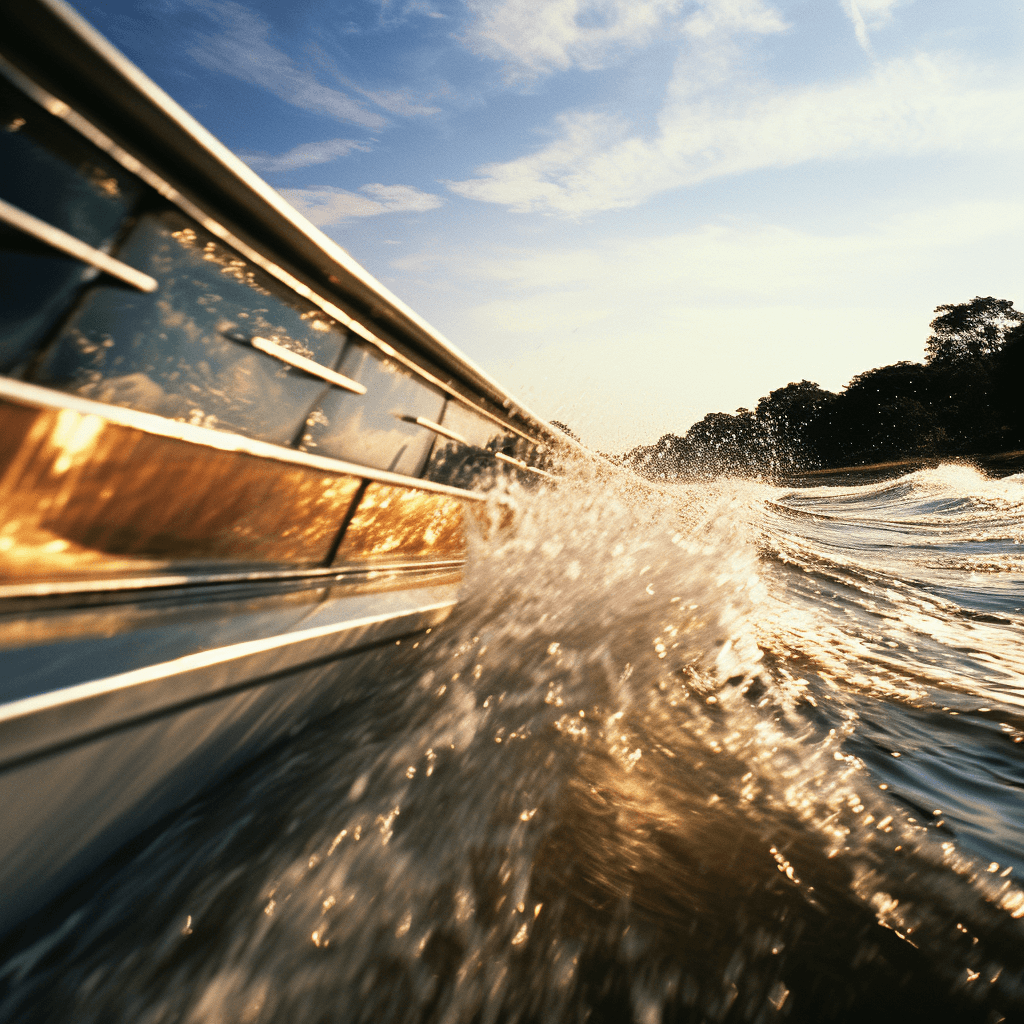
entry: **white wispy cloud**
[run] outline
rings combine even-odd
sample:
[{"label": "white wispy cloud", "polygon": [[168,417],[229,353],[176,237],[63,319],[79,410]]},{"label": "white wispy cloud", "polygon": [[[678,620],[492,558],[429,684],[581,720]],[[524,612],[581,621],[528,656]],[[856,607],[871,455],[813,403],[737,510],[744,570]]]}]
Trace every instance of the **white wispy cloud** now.
[{"label": "white wispy cloud", "polygon": [[385,24],[394,24],[403,22],[415,16],[419,16],[439,20],[448,17],[443,12],[439,11],[427,0],[405,0],[405,2],[396,2],[396,0],[378,0],[380,11],[381,21]]},{"label": "white wispy cloud", "polygon": [[366,184],[355,192],[329,186],[280,190],[282,195],[316,226],[323,227],[351,218],[368,217],[389,213],[424,212],[441,207],[443,198],[410,186],[400,185]]},{"label": "white wispy cloud", "polygon": [[353,89],[381,108],[402,117],[432,116],[441,112],[441,108],[421,102],[410,90],[374,90],[366,89],[356,85],[352,85]]},{"label": "white wispy cloud", "polygon": [[700,37],[705,37],[715,32],[750,32],[758,34],[768,34],[782,31],[788,26],[775,9],[765,5],[761,0],[716,0],[716,2],[705,2],[684,22],[687,33]]},{"label": "white wispy cloud", "polygon": [[681,66],[659,115],[659,131],[649,139],[638,134],[621,118],[589,112],[568,113],[558,118],[554,140],[536,152],[511,161],[481,166],[473,179],[446,183],[451,190],[468,198],[505,205],[514,210],[578,216],[597,211],[632,207],[659,193],[719,177],[760,169],[792,166],[807,161],[971,151],[1019,150],[1024,136],[1024,85],[989,85],[982,75],[952,61],[924,56],[877,66],[862,78],[837,85],[804,87],[766,94],[746,85],[705,97],[694,93],[687,68]]},{"label": "white wispy cloud", "polygon": [[299,65],[269,41],[269,24],[254,11],[233,0],[190,0],[189,6],[200,10],[219,25],[220,32],[201,35],[189,53],[204,66],[266,89],[283,100],[299,108],[326,115],[370,129],[380,129],[387,123],[385,118],[345,92],[321,84],[310,70]]},{"label": "white wispy cloud", "polygon": [[610,50],[617,47],[643,45],[666,16],[680,10],[682,0],[497,0],[468,0],[467,6],[473,18],[464,39],[476,51],[504,63],[511,77],[530,77],[543,72],[577,66],[592,68],[601,66]]},{"label": "white wispy cloud", "polygon": [[463,39],[472,50],[503,63],[508,79],[529,80],[545,73],[575,67],[595,69],[603,66],[617,54],[647,44],[661,26],[687,15],[680,28],[694,35],[705,35],[722,27],[734,31],[775,32],[784,27],[781,17],[762,0],[652,0],[471,0],[466,2],[472,18]]},{"label": "white wispy cloud", "polygon": [[891,20],[893,8],[906,0],[840,0],[843,9],[853,24],[856,37],[862,48],[867,52],[871,52],[870,32],[882,28]]},{"label": "white wispy cloud", "polygon": [[261,173],[268,173],[292,170],[330,162],[354,151],[370,151],[370,146],[359,141],[342,138],[302,144],[282,154],[239,153],[240,158],[244,160],[255,170]]},{"label": "white wispy cloud", "polygon": [[[849,280],[834,273],[838,265],[869,276],[876,271],[890,276],[892,266],[934,260],[942,250],[955,249],[1003,236],[1015,237],[1024,227],[1024,201],[974,201],[927,207],[843,233],[815,232],[772,223],[712,224],[656,237],[616,237],[601,243],[583,246],[517,250],[495,246],[489,255],[462,261],[461,274],[479,281],[495,282],[507,288],[515,299],[546,295],[556,298],[568,288],[584,287],[608,296],[607,302],[618,302],[617,290],[634,295],[690,296],[712,302],[732,296],[741,302],[804,297],[809,293],[840,292],[849,287]],[[430,259],[447,266],[447,255],[397,257],[391,266],[422,272]],[[569,308],[566,315],[577,316],[580,310]]]}]

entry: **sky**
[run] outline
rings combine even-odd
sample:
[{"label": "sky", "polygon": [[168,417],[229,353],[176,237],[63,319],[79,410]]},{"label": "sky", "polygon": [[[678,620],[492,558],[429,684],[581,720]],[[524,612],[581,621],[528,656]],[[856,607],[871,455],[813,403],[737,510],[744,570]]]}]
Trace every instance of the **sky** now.
[{"label": "sky", "polygon": [[573,0],[73,0],[77,9],[167,92],[366,268],[536,413],[568,423],[588,444],[613,452],[684,430],[707,413],[753,406],[768,391],[805,378],[837,391],[859,372],[900,359],[921,360],[935,306],[989,294],[1024,305],[1024,3],[1017,0]]}]

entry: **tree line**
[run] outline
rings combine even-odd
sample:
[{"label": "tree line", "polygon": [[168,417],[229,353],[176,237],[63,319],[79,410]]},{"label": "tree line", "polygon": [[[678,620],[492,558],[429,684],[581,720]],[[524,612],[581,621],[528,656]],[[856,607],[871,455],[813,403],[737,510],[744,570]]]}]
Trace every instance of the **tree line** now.
[{"label": "tree line", "polygon": [[740,408],[735,414],[710,413],[682,435],[666,434],[653,445],[636,447],[618,460],[651,478],[700,477],[720,474],[773,476],[907,459],[988,454],[1024,448],[1024,316],[1009,300],[978,296],[969,302],[937,306],[923,362],[902,361],[858,374],[837,394],[807,380],[788,384],[761,398],[754,409]]}]

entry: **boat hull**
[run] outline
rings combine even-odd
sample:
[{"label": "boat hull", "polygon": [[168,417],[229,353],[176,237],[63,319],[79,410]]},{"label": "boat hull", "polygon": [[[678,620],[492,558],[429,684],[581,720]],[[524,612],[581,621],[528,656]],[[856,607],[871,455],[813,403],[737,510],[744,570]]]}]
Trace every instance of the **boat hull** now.
[{"label": "boat hull", "polygon": [[0,312],[0,935],[56,899],[134,836],[253,757],[345,702],[394,664],[400,642],[440,624],[454,606],[473,519],[504,521],[488,492],[549,486],[562,458],[586,452],[523,406],[291,207],[61,0],[24,0],[0,6],[0,275],[8,285]]}]

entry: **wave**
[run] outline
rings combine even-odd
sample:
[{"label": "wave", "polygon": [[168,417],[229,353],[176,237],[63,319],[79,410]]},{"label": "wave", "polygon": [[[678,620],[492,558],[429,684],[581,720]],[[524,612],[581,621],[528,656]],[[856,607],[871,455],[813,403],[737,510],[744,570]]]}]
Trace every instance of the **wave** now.
[{"label": "wave", "polygon": [[935,468],[919,470],[897,479],[859,486],[810,488],[788,492],[788,504],[839,519],[873,520],[917,526],[934,525],[949,527],[961,519],[985,520],[993,517],[1017,530],[1018,539],[1024,508],[1024,474],[993,479],[975,467],[963,464],[944,464]]},{"label": "wave", "polygon": [[[386,669],[338,715],[182,814],[126,867],[115,866],[78,914],[9,961],[1,1017],[82,1022],[359,1021],[451,1024],[592,1021],[860,1021],[868,1014],[965,1021],[1019,1014],[1024,1005],[1024,844],[1019,789],[1024,780],[1024,665],[1019,547],[1024,478],[990,480],[971,468],[949,465],[878,485],[787,490],[745,480],[660,487],[585,479],[557,492],[498,494],[473,543],[460,606],[452,622],[412,645],[406,664]],[[986,597],[969,570],[979,535],[987,537]]]}]

